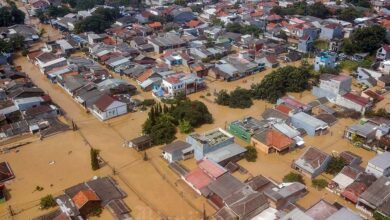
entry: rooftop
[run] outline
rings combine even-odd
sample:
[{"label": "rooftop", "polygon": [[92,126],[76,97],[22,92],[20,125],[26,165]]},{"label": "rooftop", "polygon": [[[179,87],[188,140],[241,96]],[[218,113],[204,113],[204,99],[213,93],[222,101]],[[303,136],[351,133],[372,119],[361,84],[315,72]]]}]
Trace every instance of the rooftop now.
[{"label": "rooftop", "polygon": [[218,128],[206,132],[202,134],[194,133],[195,134],[190,134],[190,136],[202,144],[208,144],[211,146],[213,146],[223,142],[231,138],[233,138],[233,136],[228,133],[224,130],[220,128]]}]

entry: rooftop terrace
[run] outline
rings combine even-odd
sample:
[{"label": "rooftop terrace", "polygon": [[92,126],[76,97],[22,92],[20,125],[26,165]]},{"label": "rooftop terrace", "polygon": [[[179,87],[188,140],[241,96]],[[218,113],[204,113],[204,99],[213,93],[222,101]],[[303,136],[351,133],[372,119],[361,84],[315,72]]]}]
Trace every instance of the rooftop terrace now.
[{"label": "rooftop terrace", "polygon": [[233,137],[233,136],[228,133],[222,129],[221,128],[217,128],[206,132],[202,134],[194,133],[196,134],[189,135],[197,141],[203,144],[208,144],[211,146],[213,146],[223,142]]}]

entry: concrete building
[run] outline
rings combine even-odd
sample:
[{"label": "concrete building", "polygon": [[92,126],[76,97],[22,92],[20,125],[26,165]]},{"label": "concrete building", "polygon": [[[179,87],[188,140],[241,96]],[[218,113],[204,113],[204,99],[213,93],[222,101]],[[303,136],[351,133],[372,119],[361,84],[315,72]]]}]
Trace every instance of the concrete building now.
[{"label": "concrete building", "polygon": [[328,52],[321,52],[320,54],[315,57],[314,69],[317,71],[318,71],[322,68],[335,68],[336,66],[336,61],[337,55],[336,53]]},{"label": "concrete building", "polygon": [[218,163],[223,162],[225,163],[229,158],[237,159],[236,156],[240,157],[246,150],[238,145],[234,143],[234,136],[230,134],[221,128],[217,128],[206,132],[202,134],[194,133],[187,136],[186,141],[187,143],[191,144],[194,149],[194,155],[196,160],[198,161],[206,157],[210,159],[214,159],[219,161],[213,161]]},{"label": "concrete building", "polygon": [[128,113],[127,104],[117,100],[112,97],[108,95],[102,95],[93,105],[91,109],[92,113],[99,119],[103,121],[112,118]]},{"label": "concrete building", "polygon": [[366,168],[366,172],[374,175],[378,178],[382,176],[390,177],[390,152],[384,152],[384,153],[376,155],[375,157],[368,161],[367,167]]},{"label": "concrete building", "polygon": [[320,120],[314,117],[303,112],[299,112],[291,116],[291,124],[296,128],[300,128],[305,130],[307,134],[312,136],[319,135],[326,133],[329,127],[327,123]]}]

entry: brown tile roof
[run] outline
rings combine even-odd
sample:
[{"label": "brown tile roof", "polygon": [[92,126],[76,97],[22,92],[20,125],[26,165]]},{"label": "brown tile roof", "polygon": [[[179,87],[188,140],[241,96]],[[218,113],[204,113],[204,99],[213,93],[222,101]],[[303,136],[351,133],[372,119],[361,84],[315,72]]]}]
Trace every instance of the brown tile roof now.
[{"label": "brown tile roof", "polygon": [[152,69],[148,69],[144,71],[137,79],[137,81],[141,82],[141,83],[148,79],[153,73],[153,70]]},{"label": "brown tile roof", "polygon": [[72,199],[72,200],[78,209],[82,208],[87,202],[92,201],[100,201],[100,199],[96,194],[96,193],[91,190],[80,190]]},{"label": "brown tile roof", "polygon": [[162,27],[162,24],[161,23],[156,21],[157,22],[149,23],[148,25],[149,27],[154,28],[158,28]]},{"label": "brown tile roof", "polygon": [[100,97],[94,104],[94,106],[98,108],[99,110],[104,111],[115,101],[117,101],[114,98],[108,95],[104,95]]}]

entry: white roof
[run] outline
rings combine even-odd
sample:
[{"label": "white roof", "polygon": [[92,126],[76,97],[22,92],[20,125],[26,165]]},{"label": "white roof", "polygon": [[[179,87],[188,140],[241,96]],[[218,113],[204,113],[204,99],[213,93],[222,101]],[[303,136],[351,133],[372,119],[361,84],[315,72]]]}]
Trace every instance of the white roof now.
[{"label": "white roof", "polygon": [[252,220],[272,220],[277,219],[276,212],[277,214],[278,210],[274,208],[270,207],[266,209],[256,216],[251,219]]},{"label": "white roof", "polygon": [[338,184],[341,189],[345,189],[348,186],[354,182],[354,179],[350,178],[350,177],[343,174],[344,173],[340,173],[336,175],[332,180],[334,182]]},{"label": "white roof", "polygon": [[63,39],[59,39],[61,40],[57,40],[56,43],[60,45],[63,49],[67,50],[68,49],[73,49],[73,46],[67,41]]},{"label": "white roof", "polygon": [[125,57],[124,58],[114,62],[110,64],[108,64],[112,67],[120,65],[129,61],[130,61],[129,58]]},{"label": "white roof", "polygon": [[61,62],[66,61],[66,58],[62,57],[60,58],[58,58],[54,60],[52,60],[42,65],[41,64],[41,68],[47,67]]}]

